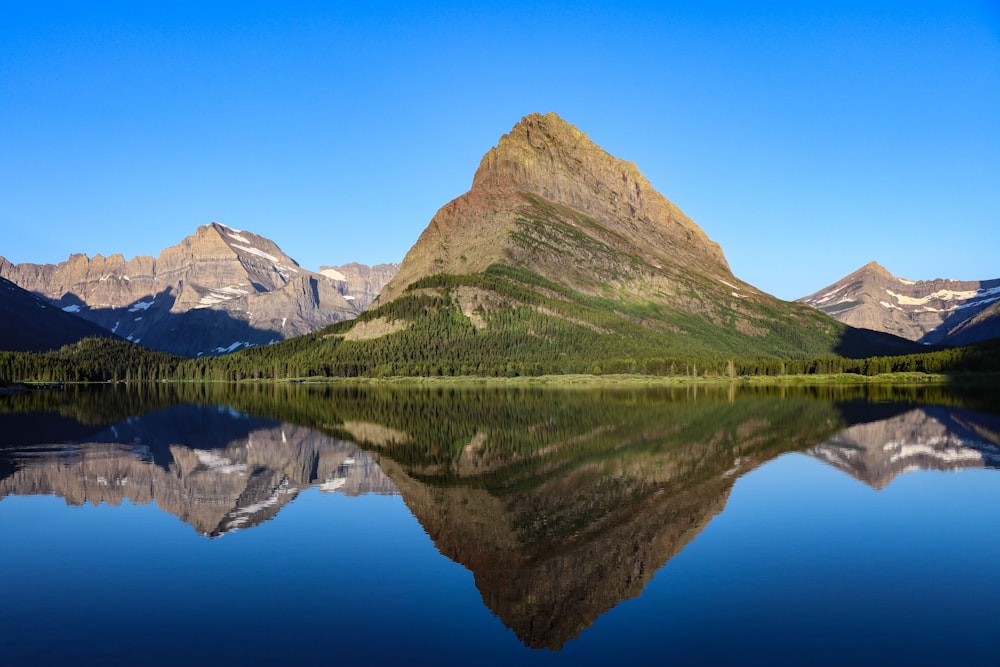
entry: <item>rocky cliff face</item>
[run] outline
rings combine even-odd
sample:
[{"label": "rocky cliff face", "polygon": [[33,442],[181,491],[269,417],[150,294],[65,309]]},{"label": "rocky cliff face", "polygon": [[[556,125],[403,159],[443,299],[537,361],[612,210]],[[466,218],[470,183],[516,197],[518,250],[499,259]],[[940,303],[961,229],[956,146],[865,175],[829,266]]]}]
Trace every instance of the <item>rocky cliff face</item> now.
[{"label": "rocky cliff face", "polygon": [[350,263],[340,266],[320,266],[320,273],[333,281],[337,289],[343,297],[360,310],[366,310],[380,293],[384,287],[398,272],[400,265],[396,263],[381,264],[370,266],[357,263]]},{"label": "rocky cliff face", "polygon": [[53,306],[46,301],[22,289],[8,280],[0,277],[0,350],[44,352],[93,336],[111,336],[109,332],[102,328]]},{"label": "rocky cliff face", "polygon": [[125,338],[152,348],[184,355],[216,354],[293,337],[354,316],[361,310],[344,295],[335,281],[302,268],[269,239],[214,223],[199,227],[195,234],[162,252],[158,258],[140,256],[127,261],[121,255],[97,256],[74,255],[58,265],[12,264],[0,257],[0,275],[62,308]]},{"label": "rocky cliff face", "polygon": [[927,344],[965,344],[1000,336],[1000,279],[976,281],[934,280],[914,281],[896,277],[875,262],[871,262],[843,279],[799,301],[815,307],[852,326],[884,332]]},{"label": "rocky cliff face", "polygon": [[917,408],[895,417],[849,427],[830,440],[805,452],[846,472],[857,479],[877,489],[885,487],[898,475],[915,470],[958,470],[967,468],[1000,467],[1000,420],[962,411],[943,408]]},{"label": "rocky cliff face", "polygon": [[654,189],[634,164],[615,158],[593,143],[587,136],[554,113],[527,115],[483,157],[469,192],[441,208],[405,258],[396,277],[384,288],[380,303],[393,299],[409,284],[424,276],[439,273],[465,274],[480,272],[495,262],[525,268],[570,287],[592,293],[603,284],[655,278],[683,268],[735,283],[720,247],[674,205]]}]

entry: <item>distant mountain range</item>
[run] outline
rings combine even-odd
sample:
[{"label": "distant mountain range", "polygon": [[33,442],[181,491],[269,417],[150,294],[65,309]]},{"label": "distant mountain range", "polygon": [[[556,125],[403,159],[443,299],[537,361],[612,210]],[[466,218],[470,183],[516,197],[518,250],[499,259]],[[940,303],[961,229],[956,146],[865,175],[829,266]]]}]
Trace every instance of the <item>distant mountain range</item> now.
[{"label": "distant mountain range", "polygon": [[647,181],[635,165],[610,155],[557,114],[526,115],[483,156],[468,192],[441,207],[400,264],[324,266],[317,273],[302,268],[269,239],[213,222],[155,257],[73,256],[59,264],[13,264],[0,257],[0,276],[119,337],[151,348],[193,357],[222,354],[312,335],[246,362],[255,368],[280,368],[285,376],[316,374],[473,374],[611,371],[689,373],[736,373],[732,359],[804,360],[835,355],[857,358],[925,352],[924,343],[958,345],[1000,336],[1000,281],[910,281],[899,279],[873,263],[799,302],[782,302],[734,276],[719,245]]},{"label": "distant mountain range", "polygon": [[107,257],[74,255],[61,264],[13,264],[0,257],[0,275],[68,313],[74,314],[117,336],[151,348],[188,356],[225,353],[252,346],[271,343],[313,331],[332,323],[355,317],[368,305],[394,270],[396,265],[328,267],[320,274],[303,269],[268,238],[213,222],[198,228],[195,234],[162,251],[158,257],[139,256],[127,261],[120,254]]},{"label": "distant mountain range", "polygon": [[878,263],[872,262],[833,284],[798,300],[823,311],[851,326],[888,333],[926,344],[963,345],[1000,337],[1000,279],[965,281],[940,279],[915,281],[896,277]]}]

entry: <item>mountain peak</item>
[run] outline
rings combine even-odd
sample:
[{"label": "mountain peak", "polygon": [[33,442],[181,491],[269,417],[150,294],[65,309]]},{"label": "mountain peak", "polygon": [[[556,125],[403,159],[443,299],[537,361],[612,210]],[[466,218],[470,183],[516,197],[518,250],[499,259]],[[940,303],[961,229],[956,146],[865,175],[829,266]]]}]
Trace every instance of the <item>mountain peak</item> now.
[{"label": "mountain peak", "polygon": [[548,201],[570,207],[602,222],[617,221],[616,227],[634,227],[641,237],[649,233],[665,232],[671,236],[682,236],[690,241],[683,244],[700,256],[691,259],[702,268],[720,264],[728,274],[729,267],[720,248],[676,206],[654,188],[634,163],[616,158],[592,141],[589,136],[553,112],[544,114],[534,113],[524,117],[484,156],[473,180],[473,189],[514,189],[539,196]]},{"label": "mountain peak", "polygon": [[41,295],[58,308],[67,309],[121,337],[146,346],[184,355],[219,353],[296,336],[356,315],[359,311],[330,280],[302,268],[269,238],[214,222],[202,225],[178,243],[162,250],[157,257],[139,256],[126,262],[121,254],[87,256],[80,253],[57,265],[15,265],[0,261],[0,274],[27,290]]},{"label": "mountain peak", "polygon": [[[926,344],[965,344],[994,337],[1000,326],[989,310],[1000,298],[1000,279],[969,281],[935,279],[914,281],[894,276],[877,262],[872,261],[836,282],[798,301],[812,306],[851,326],[884,332]],[[968,329],[974,319],[979,323],[976,330]]]},{"label": "mountain peak", "polygon": [[888,278],[894,278],[894,276],[884,267],[877,262],[873,260],[859,269],[856,273],[873,273]]},{"label": "mountain peak", "polygon": [[532,186],[538,184],[540,171],[547,175],[554,171],[567,171],[573,169],[572,156],[578,153],[600,151],[605,157],[614,159],[591,142],[586,135],[554,113],[543,114],[534,113],[524,117],[509,132],[501,137],[497,145],[484,156],[473,180],[473,188],[505,186]]},{"label": "mountain peak", "polygon": [[523,118],[483,156],[469,192],[442,207],[410,252],[380,301],[390,300],[409,284],[422,277],[438,273],[466,274],[484,270],[494,262],[524,268],[578,289],[620,281],[616,278],[633,270],[622,270],[622,262],[655,273],[670,265],[731,280],[732,275],[721,248],[675,205],[654,189],[633,163],[618,159],[599,147],[584,133],[554,113],[533,113]]}]

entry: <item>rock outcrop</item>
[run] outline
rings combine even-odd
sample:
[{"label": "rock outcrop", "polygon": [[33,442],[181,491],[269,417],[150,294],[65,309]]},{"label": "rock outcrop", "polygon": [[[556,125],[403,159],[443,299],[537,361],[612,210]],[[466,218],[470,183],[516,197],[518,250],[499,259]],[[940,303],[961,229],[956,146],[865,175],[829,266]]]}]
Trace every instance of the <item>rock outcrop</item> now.
[{"label": "rock outcrop", "polygon": [[320,266],[320,273],[333,281],[341,295],[360,310],[365,310],[381,292],[384,287],[398,272],[400,265],[396,263],[379,264],[372,266],[356,263],[349,263],[341,266]]},{"label": "rock outcrop", "polygon": [[942,279],[914,281],[896,277],[874,261],[831,285],[799,300],[833,316],[842,322],[855,327],[888,333],[922,343],[933,344],[962,345],[1000,336],[1000,279],[965,281]]},{"label": "rock outcrop", "polygon": [[203,226],[179,244],[166,249],[156,258],[139,256],[127,261],[121,254],[89,257],[78,254],[59,264],[12,264],[0,257],[0,274],[24,289],[119,336],[151,348],[189,356],[223,353],[300,335],[357,315],[361,309],[344,296],[337,282],[301,267],[269,239],[213,222]]}]

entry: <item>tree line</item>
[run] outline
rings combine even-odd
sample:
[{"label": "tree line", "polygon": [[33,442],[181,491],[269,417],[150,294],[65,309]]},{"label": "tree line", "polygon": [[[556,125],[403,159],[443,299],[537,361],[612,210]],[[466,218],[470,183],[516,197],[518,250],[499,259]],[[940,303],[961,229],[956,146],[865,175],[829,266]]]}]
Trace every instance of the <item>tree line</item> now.
[{"label": "tree line", "polygon": [[491,356],[490,347],[472,348],[461,337],[436,339],[427,335],[422,355],[413,355],[411,344],[397,351],[392,344],[371,345],[372,341],[340,341],[334,349],[348,348],[332,355],[327,347],[315,352],[306,340],[291,354],[273,345],[226,356],[190,359],[147,349],[129,342],[98,338],[88,339],[50,353],[0,352],[0,382],[105,382],[277,380],[312,377],[466,376],[505,377],[570,374],[634,374],[660,376],[723,377],[842,374],[869,376],[902,372],[942,374],[1000,372],[1000,340],[920,354],[852,359],[834,356],[799,360],[765,358],[666,356],[605,357],[598,354],[585,354],[579,350],[554,359],[540,359],[522,337],[507,333],[489,341],[506,352],[503,356]]}]

